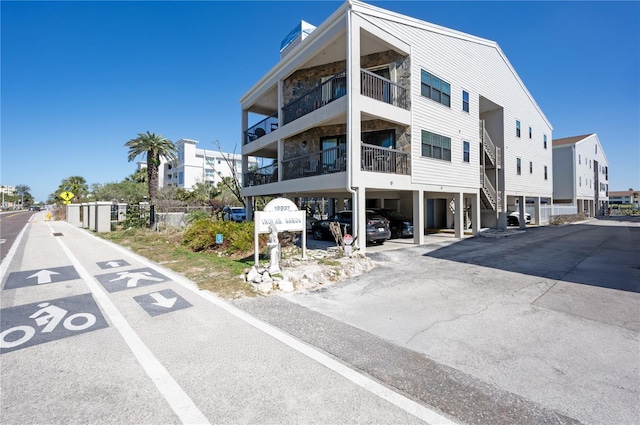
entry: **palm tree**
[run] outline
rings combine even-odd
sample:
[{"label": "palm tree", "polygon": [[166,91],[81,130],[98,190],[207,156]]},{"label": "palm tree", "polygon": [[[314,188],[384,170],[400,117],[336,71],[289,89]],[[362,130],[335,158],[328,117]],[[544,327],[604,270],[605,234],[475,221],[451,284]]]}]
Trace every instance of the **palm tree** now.
[{"label": "palm tree", "polygon": [[139,133],[137,138],[132,139],[125,143],[125,146],[129,148],[128,155],[128,161],[131,162],[141,154],[146,153],[147,175],[149,198],[151,203],[155,202],[158,189],[158,171],[161,159],[173,161],[177,160],[177,149],[173,142],[159,134],[152,133],[148,131],[145,133]]},{"label": "palm tree", "polygon": [[59,196],[63,191],[69,191],[74,194],[74,201],[81,202],[86,198],[89,191],[88,189],[88,185],[84,177],[80,176],[71,176],[62,180],[55,195]]},{"label": "palm tree", "polygon": [[16,185],[14,190],[17,195],[21,197],[21,208],[24,208],[24,198],[30,196],[30,187],[26,185]]}]

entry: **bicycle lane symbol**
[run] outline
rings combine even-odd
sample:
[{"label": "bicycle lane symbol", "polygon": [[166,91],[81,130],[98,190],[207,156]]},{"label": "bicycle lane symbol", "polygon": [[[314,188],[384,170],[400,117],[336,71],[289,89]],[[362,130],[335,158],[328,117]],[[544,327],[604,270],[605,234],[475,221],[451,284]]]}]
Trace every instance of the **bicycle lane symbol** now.
[{"label": "bicycle lane symbol", "polygon": [[75,296],[12,307],[0,310],[0,354],[9,352],[60,339],[108,327],[107,323],[91,294],[83,294]]}]

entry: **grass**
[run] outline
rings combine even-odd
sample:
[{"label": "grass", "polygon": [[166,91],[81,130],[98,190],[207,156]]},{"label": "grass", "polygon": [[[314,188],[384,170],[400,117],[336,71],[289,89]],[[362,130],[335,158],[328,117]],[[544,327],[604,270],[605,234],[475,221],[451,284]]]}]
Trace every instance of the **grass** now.
[{"label": "grass", "polygon": [[255,293],[249,283],[245,282],[240,276],[253,265],[253,252],[234,255],[223,255],[213,250],[206,250],[194,252],[183,245],[183,232],[176,229],[169,228],[160,232],[146,229],[131,229],[99,234],[103,238],[128,248],[132,251],[146,258],[183,275],[197,284],[199,288],[211,291],[221,297],[227,299],[246,297],[254,297]]}]

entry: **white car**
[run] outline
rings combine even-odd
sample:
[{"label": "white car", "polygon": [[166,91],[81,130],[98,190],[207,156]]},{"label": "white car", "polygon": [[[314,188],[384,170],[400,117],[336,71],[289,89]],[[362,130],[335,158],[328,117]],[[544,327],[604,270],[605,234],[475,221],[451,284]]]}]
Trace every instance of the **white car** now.
[{"label": "white car", "polygon": [[[514,226],[520,225],[519,224],[519,211],[512,211],[514,212],[509,212],[507,216],[507,225]],[[531,220],[531,216],[530,214],[525,212],[525,220],[526,224],[530,224]]]},{"label": "white car", "polygon": [[223,220],[239,222],[245,221],[246,217],[246,212],[245,208],[239,207],[225,207],[223,210]]}]

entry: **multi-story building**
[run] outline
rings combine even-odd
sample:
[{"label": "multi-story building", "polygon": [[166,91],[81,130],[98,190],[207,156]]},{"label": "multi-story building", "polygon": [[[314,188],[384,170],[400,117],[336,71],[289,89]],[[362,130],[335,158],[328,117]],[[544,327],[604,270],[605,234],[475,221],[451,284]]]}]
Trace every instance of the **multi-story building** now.
[{"label": "multi-story building", "polygon": [[609,201],[608,172],[608,160],[596,133],[563,138],[553,140],[553,190],[554,203],[558,204],[567,203],[577,205],[577,212],[584,212],[590,216],[599,215],[604,215],[607,210]]},{"label": "multi-story building", "polygon": [[608,195],[609,203],[611,205],[626,205],[630,206],[634,209],[640,209],[640,191],[636,190],[627,190],[625,191],[610,191]]},{"label": "multi-story building", "polygon": [[[242,183],[241,162],[241,155],[237,154],[196,148],[198,141],[189,139],[181,139],[175,143],[178,151],[177,161],[170,161],[162,160],[159,169],[158,183],[160,188],[173,186],[191,190],[196,183],[208,182],[216,185],[226,177],[233,177],[235,171],[241,185]],[[254,158],[248,158],[248,166],[252,168],[258,168],[258,160]],[[147,167],[145,162],[139,162],[139,168]]]},{"label": "multi-story building", "polygon": [[[333,198],[335,209],[350,208],[354,210],[354,232],[360,241],[365,241],[365,208],[390,207],[414,218],[414,229],[453,228],[459,238],[470,228],[475,235],[481,227],[506,227],[506,214],[517,205],[523,217],[525,202],[533,203],[539,213],[541,198],[552,197],[552,127],[498,45],[494,42],[432,24],[353,0],[345,3],[317,28],[303,22],[282,43],[279,62],[241,98],[243,147],[244,197],[279,195],[294,198]],[[249,157],[272,159],[273,165],[249,171]],[[415,231],[414,242],[423,244],[425,232]],[[257,115],[261,118],[255,125],[248,120]]]}]

